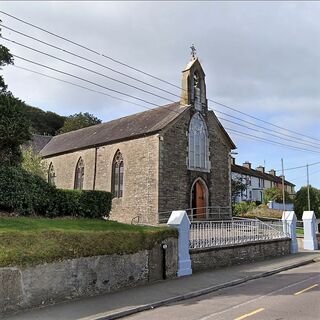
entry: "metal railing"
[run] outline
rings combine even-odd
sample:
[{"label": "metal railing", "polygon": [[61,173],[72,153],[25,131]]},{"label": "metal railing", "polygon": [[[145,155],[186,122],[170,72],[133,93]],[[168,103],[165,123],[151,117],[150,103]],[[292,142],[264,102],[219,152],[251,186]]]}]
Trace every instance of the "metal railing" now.
[{"label": "metal railing", "polygon": [[286,238],[290,235],[285,230],[281,221],[270,224],[258,220],[242,219],[234,219],[230,221],[210,221],[192,222],[190,228],[189,245],[190,249],[216,247],[226,245],[242,244],[262,240],[269,240]]},{"label": "metal railing", "polygon": [[[189,218],[191,222],[196,221],[202,221],[225,220],[231,220],[232,218],[232,212],[231,207],[212,206],[210,207],[203,207],[183,209],[176,209],[178,210],[182,210],[186,211]],[[167,222],[172,212],[173,211],[168,211],[166,212],[159,212],[158,214],[158,218],[159,224],[163,224]]]}]

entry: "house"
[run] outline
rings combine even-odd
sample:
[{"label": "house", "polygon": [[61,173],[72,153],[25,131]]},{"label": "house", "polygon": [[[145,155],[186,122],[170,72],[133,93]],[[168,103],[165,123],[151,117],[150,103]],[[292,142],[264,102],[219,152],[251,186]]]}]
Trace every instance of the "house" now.
[{"label": "house", "polygon": [[182,73],[182,89],[180,101],[104,123],[56,136],[42,149],[41,153],[49,166],[48,181],[60,188],[98,190],[112,191],[113,197],[111,219],[130,223],[139,216],[144,223],[157,224],[162,214],[169,214],[173,210],[193,208],[192,212],[196,219],[207,219],[209,207],[226,208],[231,212],[231,176],[229,156],[231,150],[236,147],[213,112],[208,109],[206,94],[205,74],[198,59],[193,57]]},{"label": "house", "polygon": [[[251,163],[247,161],[241,165],[236,165],[235,160],[232,156],[231,159],[231,163],[232,179],[239,179],[246,185],[246,189],[242,192],[236,197],[235,202],[247,201],[251,201],[259,203],[263,203],[263,191],[270,188],[278,188],[282,190],[282,176],[277,176],[276,171],[272,169],[268,172],[265,172],[265,168],[263,166],[259,166],[255,169],[251,168]],[[289,194],[293,198],[295,194],[295,185],[287,180],[284,180],[285,189]]]}]

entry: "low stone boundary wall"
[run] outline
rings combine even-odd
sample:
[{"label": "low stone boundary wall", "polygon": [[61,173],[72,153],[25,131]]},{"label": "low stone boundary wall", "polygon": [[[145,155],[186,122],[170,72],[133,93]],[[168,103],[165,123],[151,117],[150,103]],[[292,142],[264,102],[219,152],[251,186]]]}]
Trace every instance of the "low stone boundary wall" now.
[{"label": "low stone boundary wall", "polygon": [[[160,243],[151,250],[142,251],[132,254],[86,257],[24,268],[12,267],[0,268],[0,314],[27,308],[46,305],[75,298],[111,292],[124,288],[132,287],[163,279],[163,250]],[[166,274],[167,279],[176,277],[177,271],[177,239],[170,238],[161,243],[167,245],[165,252]]]},{"label": "low stone boundary wall", "polygon": [[290,254],[290,238],[280,239],[264,241],[259,241],[243,244],[221,246],[212,248],[200,249],[194,249],[190,250],[190,254],[193,272],[202,271],[222,267],[258,261],[273,257],[288,255]]}]

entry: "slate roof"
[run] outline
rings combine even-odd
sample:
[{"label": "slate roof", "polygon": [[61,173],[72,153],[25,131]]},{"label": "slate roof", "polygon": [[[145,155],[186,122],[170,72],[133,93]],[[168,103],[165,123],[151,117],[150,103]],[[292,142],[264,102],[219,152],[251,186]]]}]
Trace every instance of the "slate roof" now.
[{"label": "slate roof", "polygon": [[[252,176],[275,182],[275,183],[282,184],[282,178],[278,176],[274,176],[268,173],[264,173],[254,169],[250,169],[240,165],[234,164],[232,164],[231,167],[231,171],[237,173],[244,175]],[[285,185],[292,186],[294,187],[295,185],[290,182],[286,180],[284,181]]]},{"label": "slate roof", "polygon": [[100,124],[55,136],[51,140],[41,151],[43,157],[64,153],[86,148],[134,138],[159,131],[164,128],[186,110],[190,108],[190,106],[181,106],[179,102],[170,104],[156,108]]},{"label": "slate roof", "polygon": [[31,140],[27,142],[22,145],[22,148],[25,149],[29,148],[31,146],[34,153],[38,154],[49,142],[52,138],[52,136],[42,135],[37,134],[33,134]]}]

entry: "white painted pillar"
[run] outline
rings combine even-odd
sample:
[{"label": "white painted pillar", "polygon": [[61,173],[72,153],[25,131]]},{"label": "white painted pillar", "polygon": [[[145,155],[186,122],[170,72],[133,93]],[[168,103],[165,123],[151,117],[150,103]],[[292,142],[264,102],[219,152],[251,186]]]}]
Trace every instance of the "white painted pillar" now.
[{"label": "white painted pillar", "polygon": [[304,249],[311,250],[317,250],[318,248],[318,244],[316,236],[316,219],[314,211],[304,211],[302,217],[304,229]]},{"label": "white painted pillar", "polygon": [[169,219],[167,223],[168,226],[177,228],[179,233],[178,244],[178,271],[177,273],[178,277],[189,275],[193,274],[192,273],[191,263],[189,251],[189,240],[190,222],[188,217],[186,211],[180,210],[182,211],[173,211],[171,214]]},{"label": "white painted pillar", "polygon": [[290,249],[291,253],[297,253],[298,251],[298,245],[296,235],[296,223],[297,219],[295,214],[294,211],[284,211],[282,215],[283,229],[284,232],[289,234],[289,236],[291,239]]}]

